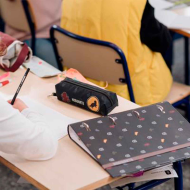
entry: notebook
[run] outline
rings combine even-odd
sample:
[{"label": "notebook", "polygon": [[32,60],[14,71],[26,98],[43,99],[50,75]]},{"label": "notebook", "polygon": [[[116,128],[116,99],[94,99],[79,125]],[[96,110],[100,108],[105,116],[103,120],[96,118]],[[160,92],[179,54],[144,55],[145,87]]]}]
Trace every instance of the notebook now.
[{"label": "notebook", "polygon": [[93,158],[113,177],[125,176],[125,175],[147,170],[169,164],[178,160],[182,160],[190,157],[190,125],[177,111],[172,105],[166,102],[136,109],[114,114],[104,117],[89,120],[72,124],[68,126],[68,131],[70,138],[84,150]]}]

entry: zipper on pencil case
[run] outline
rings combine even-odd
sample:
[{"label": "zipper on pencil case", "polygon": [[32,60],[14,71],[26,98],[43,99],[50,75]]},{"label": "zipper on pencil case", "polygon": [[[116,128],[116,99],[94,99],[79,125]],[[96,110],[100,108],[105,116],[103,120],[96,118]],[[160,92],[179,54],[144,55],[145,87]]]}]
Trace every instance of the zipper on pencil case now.
[{"label": "zipper on pencil case", "polygon": [[106,96],[110,101],[113,107],[114,104],[111,98],[102,90],[97,87],[97,88],[84,83],[83,85],[81,84],[79,84],[81,83],[72,79],[71,80],[65,79],[67,80],[62,81],[65,82],[73,84],[76,84],[82,87],[87,89],[96,91]]}]

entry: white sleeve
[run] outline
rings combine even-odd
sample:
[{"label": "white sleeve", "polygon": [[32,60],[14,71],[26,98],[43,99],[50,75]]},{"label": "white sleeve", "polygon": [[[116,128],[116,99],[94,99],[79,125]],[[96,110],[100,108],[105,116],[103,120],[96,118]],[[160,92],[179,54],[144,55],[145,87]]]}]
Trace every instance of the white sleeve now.
[{"label": "white sleeve", "polygon": [[55,155],[57,148],[58,142],[51,132],[47,127],[47,126],[43,120],[40,115],[36,114],[28,109],[24,110],[22,114],[17,110],[13,109],[11,105],[10,105],[2,99],[0,97],[0,151],[11,154],[16,154],[26,159],[31,160],[46,160],[51,158]]},{"label": "white sleeve", "polygon": [[41,126],[47,127],[48,124],[46,123],[44,118],[43,117],[43,116],[29,108],[24,109],[21,113],[23,115],[32,122]]}]

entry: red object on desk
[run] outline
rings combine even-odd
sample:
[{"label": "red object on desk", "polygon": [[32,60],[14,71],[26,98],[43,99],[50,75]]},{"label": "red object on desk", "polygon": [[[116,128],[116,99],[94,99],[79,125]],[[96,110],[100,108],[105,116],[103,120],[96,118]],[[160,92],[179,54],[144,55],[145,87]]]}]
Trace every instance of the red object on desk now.
[{"label": "red object on desk", "polygon": [[2,87],[10,83],[12,81],[10,80],[5,80],[7,81],[0,82],[0,87]]},{"label": "red object on desk", "polygon": [[6,78],[10,75],[9,71],[8,73],[6,73],[1,76],[0,77],[0,81]]}]

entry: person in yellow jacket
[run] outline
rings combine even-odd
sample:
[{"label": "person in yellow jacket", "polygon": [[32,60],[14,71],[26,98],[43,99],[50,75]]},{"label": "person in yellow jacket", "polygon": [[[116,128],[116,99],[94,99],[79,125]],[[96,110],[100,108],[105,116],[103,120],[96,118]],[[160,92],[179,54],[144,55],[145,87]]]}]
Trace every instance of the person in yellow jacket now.
[{"label": "person in yellow jacket", "polygon": [[[172,83],[172,76],[161,54],[156,50],[163,46],[163,49],[168,46],[167,41],[170,37],[169,35],[165,40],[161,40],[154,38],[160,35],[159,31],[166,31],[165,27],[159,23],[153,23],[151,19],[146,22],[142,20],[146,18],[151,18],[143,11],[151,9],[150,5],[149,5],[146,0],[71,0],[64,0],[62,6],[62,10],[61,27],[73,33],[86,37],[111,42],[115,44],[122,49],[127,59],[131,79],[136,102],[138,105],[147,105],[158,102],[163,101],[169,93]],[[126,85],[119,85],[109,84],[107,89],[115,92],[119,95],[129,100],[128,90]],[[100,86],[105,86],[105,82],[88,79],[92,82]],[[146,29],[153,29],[153,34]],[[150,14],[154,14],[152,10]],[[157,42],[157,46],[153,44]],[[143,27],[140,26],[144,23]],[[148,40],[147,37],[151,37]],[[143,39],[146,44],[143,43]]]}]

